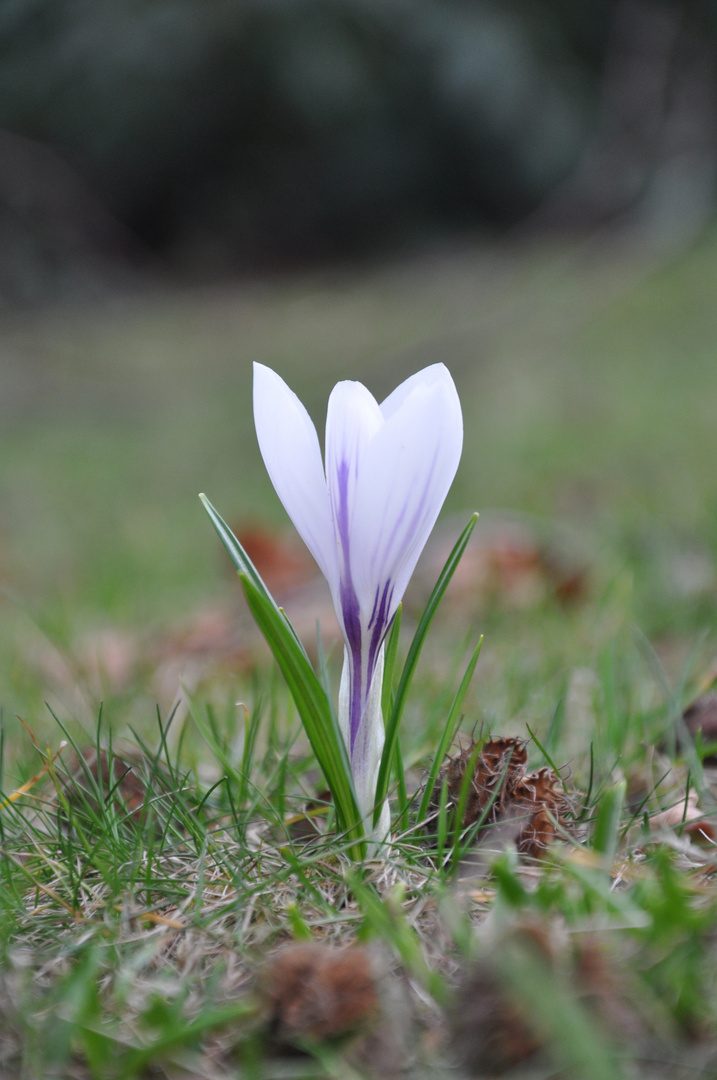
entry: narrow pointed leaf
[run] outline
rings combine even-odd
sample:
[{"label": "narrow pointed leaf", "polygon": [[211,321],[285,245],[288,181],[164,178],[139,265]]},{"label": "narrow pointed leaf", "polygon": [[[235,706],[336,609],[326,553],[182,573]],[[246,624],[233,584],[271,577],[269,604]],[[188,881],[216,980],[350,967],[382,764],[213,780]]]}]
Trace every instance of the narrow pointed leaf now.
[{"label": "narrow pointed leaf", "polygon": [[293,627],[281,609],[277,605],[245,550],[228,525],[221,517],[204,494],[200,494],[199,497],[210,519],[238,573],[243,574],[252,581],[257,589],[273,607],[293,636],[305,655],[305,651]]},{"label": "narrow pointed leaf", "polygon": [[416,629],[399,682],[392,712],[386,724],[386,734],[377,783],[374,817],[374,826],[377,822],[379,814],[387,795],[395,744],[402,715],[410,687],[425,639],[433,619],[453,575],[465,550],[478,518],[478,514],[474,513],[458,539],[441,572]]},{"label": "narrow pointed leaf", "polygon": [[606,864],[611,862],[615,855],[618,845],[618,834],[626,790],[626,783],[624,779],[617,782],[604,793],[596,818],[592,841],[593,849],[604,856]]},{"label": "narrow pointed leaf", "polygon": [[418,813],[418,822],[424,821],[441,766],[455,735],[460,718],[460,711],[477,663],[483,643],[483,636],[481,636],[468,664],[465,672],[450,708],[427,779]]},{"label": "narrow pointed leaf", "polygon": [[238,573],[248,605],[283,674],[298,711],[315,756],[332,794],[339,827],[353,842],[352,857],[362,857],[365,849],[363,828],[355,795],[347,750],[328,698],[293,628],[283,612],[276,604],[245,551],[228,526],[204,496],[199,496]]},{"label": "narrow pointed leaf", "polygon": [[392,706],[393,679],[400,631],[402,611],[402,604],[399,605],[387,638],[384,662],[384,674],[382,692],[382,715],[386,718]]}]

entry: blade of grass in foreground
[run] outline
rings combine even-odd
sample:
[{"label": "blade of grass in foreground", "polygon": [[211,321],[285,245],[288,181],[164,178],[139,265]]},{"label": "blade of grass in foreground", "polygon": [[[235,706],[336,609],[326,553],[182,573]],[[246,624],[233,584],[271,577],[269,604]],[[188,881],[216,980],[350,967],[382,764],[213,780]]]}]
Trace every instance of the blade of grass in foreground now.
[{"label": "blade of grass in foreground", "polygon": [[312,748],[332,795],[339,828],[353,842],[350,851],[353,858],[362,858],[365,853],[364,830],[357,804],[347,750],[328,697],[313,669],[305,651],[284,612],[278,607],[239,541],[203,494],[199,496],[239,575],[248,605],[283,674]]},{"label": "blade of grass in foreground", "polygon": [[380,813],[387,795],[391,768],[400,722],[410,687],[426,636],[439,605],[464,552],[479,515],[474,513],[458,539],[441,572],[416,629],[398,685],[392,712],[386,724],[386,736],[378,776],[374,817],[374,827],[378,824]]},{"label": "blade of grass in foreground", "polygon": [[384,672],[381,707],[383,717],[388,716],[393,704],[393,681],[402,616],[402,604],[399,605],[386,641],[384,665]]},{"label": "blade of grass in foreground", "polygon": [[626,783],[624,779],[617,782],[604,793],[596,818],[592,841],[593,850],[604,856],[606,864],[611,863],[617,850],[618,844],[618,834],[626,791]]},{"label": "blade of grass in foreground", "polygon": [[456,729],[460,720],[460,711],[477,663],[483,643],[482,634],[471,657],[453,701],[438,744],[426,783],[418,812],[417,821],[424,821],[443,761],[456,733]]}]

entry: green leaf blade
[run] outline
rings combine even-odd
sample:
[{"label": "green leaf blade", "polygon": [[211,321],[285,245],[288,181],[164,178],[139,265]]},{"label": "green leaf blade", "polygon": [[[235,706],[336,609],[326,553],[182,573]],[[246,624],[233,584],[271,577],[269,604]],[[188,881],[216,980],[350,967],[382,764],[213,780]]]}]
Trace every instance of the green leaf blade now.
[{"label": "green leaf blade", "polygon": [[390,773],[400,722],[421,651],[431,624],[442,599],[464,552],[478,519],[478,514],[474,513],[460,535],[439,576],[417,627],[401,674],[391,715],[386,723],[386,736],[378,776],[374,817],[374,827],[378,822],[380,812],[387,795],[390,777]]},{"label": "green leaf blade", "polygon": [[314,753],[332,795],[339,827],[353,843],[350,849],[353,858],[362,858],[365,854],[365,836],[354,788],[348,753],[331,704],[293,627],[282,610],[277,605],[237,538],[203,494],[201,500],[238,573],[249,609],[280,667]]},{"label": "green leaf blade", "polygon": [[461,717],[460,712],[465,697],[471,682],[483,643],[482,634],[478,643],[472,654],[450,708],[434,757],[424,789],[418,813],[417,821],[421,822],[425,819],[438,776],[444,759],[453,740]]}]

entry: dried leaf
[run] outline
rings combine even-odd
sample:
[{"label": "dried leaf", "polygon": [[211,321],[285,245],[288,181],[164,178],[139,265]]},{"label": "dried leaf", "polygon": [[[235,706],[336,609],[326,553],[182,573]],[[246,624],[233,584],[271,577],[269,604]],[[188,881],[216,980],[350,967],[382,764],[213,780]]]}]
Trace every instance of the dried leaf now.
[{"label": "dried leaf", "polygon": [[[484,818],[485,826],[512,820],[517,824],[516,841],[519,852],[531,857],[539,857],[558,834],[558,827],[568,828],[567,816],[571,806],[560,778],[552,769],[545,767],[533,772],[527,772],[526,740],[509,737],[490,737],[483,745],[475,762],[469,793],[461,826],[464,830]],[[437,780],[430,805],[431,815],[438,813],[442,786],[446,784],[449,808],[455,808],[458,803],[465,774],[475,750],[475,742],[446,760]]]}]

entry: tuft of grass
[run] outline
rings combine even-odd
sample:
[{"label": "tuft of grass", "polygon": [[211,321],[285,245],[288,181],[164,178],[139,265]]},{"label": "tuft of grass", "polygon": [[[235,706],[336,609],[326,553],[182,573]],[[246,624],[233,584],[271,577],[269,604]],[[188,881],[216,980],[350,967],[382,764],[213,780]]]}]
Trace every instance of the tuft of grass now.
[{"label": "tuft of grass", "polygon": [[[155,717],[155,735],[117,742],[101,710],[89,746],[56,718],[57,737],[21,790],[5,790],[0,807],[0,928],[3,1065],[11,1075],[96,1077],[100,1080],[180,1073],[227,1079],[239,1068],[254,1077],[354,1075],[353,1042],[304,1044],[299,1060],[273,1044],[260,980],[265,958],[287,941],[343,945],[357,941],[380,951],[390,970],[408,980],[402,1004],[384,1002],[387,1023],[401,1028],[407,1010],[418,1041],[401,1066],[411,1075],[446,1079],[474,1052],[455,1010],[476,963],[491,976],[489,998],[497,1008],[517,1009],[538,1048],[519,1076],[544,1076],[547,1064],[588,1077],[650,1075],[656,1057],[708,1076],[717,1059],[717,990],[713,978],[717,917],[714,848],[693,842],[680,825],[654,832],[645,821],[686,796],[692,783],[689,763],[652,750],[651,766],[630,740],[647,728],[663,725],[646,690],[653,675],[637,647],[624,659],[633,684],[609,664],[593,686],[591,789],[586,788],[577,830],[536,862],[519,858],[498,826],[460,831],[460,807],[450,825],[444,783],[430,837],[423,833],[426,791],[435,784],[436,752],[426,759],[426,788],[410,805],[394,802],[394,813],[407,826],[365,863],[351,866],[349,841],[333,834],[313,755],[285,690],[277,688],[275,705],[242,706],[233,725],[196,697],[181,741],[173,731],[179,714]],[[619,761],[610,727],[616,681],[644,702],[633,733],[622,733]],[[454,701],[447,702],[440,740],[447,749],[478,654],[474,650]],[[385,1063],[366,1052],[356,1076],[382,1076]],[[615,1023],[628,982],[634,1031]],[[699,793],[706,822],[714,818],[709,783],[703,775]],[[566,745],[553,726],[552,760],[565,761]],[[587,760],[573,763],[572,786],[588,780]]]}]

